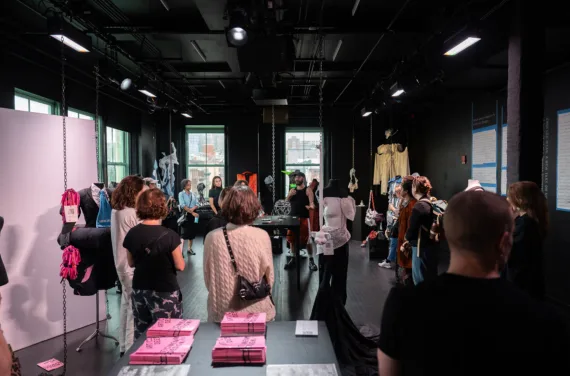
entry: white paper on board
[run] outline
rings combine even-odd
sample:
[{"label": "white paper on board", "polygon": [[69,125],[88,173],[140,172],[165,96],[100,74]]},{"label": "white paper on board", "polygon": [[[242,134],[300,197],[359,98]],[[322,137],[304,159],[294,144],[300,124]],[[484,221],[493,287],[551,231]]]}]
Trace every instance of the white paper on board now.
[{"label": "white paper on board", "polygon": [[557,202],[556,206],[557,210],[570,211],[570,111],[563,111],[558,113],[558,136],[557,159]]}]

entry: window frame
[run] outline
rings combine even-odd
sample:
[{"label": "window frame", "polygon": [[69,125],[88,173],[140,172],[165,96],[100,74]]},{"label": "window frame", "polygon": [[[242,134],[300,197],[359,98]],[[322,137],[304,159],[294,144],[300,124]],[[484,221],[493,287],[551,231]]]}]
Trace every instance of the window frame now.
[{"label": "window frame", "polygon": [[[298,133],[307,134],[305,133],[321,134],[321,148],[320,153],[322,153],[322,144],[324,140],[324,134],[322,130],[318,127],[310,128],[286,128],[284,134],[283,157],[284,171],[288,171],[288,167],[294,167],[294,169],[304,170],[308,167],[317,167],[321,168],[320,157],[318,163],[287,163],[287,151],[288,153],[287,142],[288,138],[287,135],[291,133]],[[285,197],[291,188],[289,184],[289,176],[287,175],[284,179]],[[311,182],[307,182],[308,185]]]},{"label": "window frame", "polygon": [[[15,101],[16,97],[19,97],[28,100],[28,108],[27,112],[40,113],[38,112],[34,112],[30,110],[30,100],[42,104],[49,106],[49,111],[48,115],[59,115],[59,104],[57,101],[46,98],[33,93],[28,92],[21,89],[15,88],[14,91],[14,104],[13,106],[16,111],[16,105]],[[22,109],[17,111],[23,111]]]},{"label": "window frame", "polygon": [[[79,115],[76,117],[72,117],[75,118],[76,118],[84,120],[94,121],[95,117],[95,115],[88,112],[83,111],[70,107],[68,107],[67,112],[67,117],[68,117],[72,118],[69,115],[70,112],[76,113]],[[89,119],[82,118],[79,116],[89,117]],[[99,117],[99,124],[101,123],[101,119]]]},{"label": "window frame", "polygon": [[[206,169],[211,168],[221,168],[224,173],[225,182],[222,183],[226,185],[228,177],[227,171],[228,167],[227,160],[227,147],[226,130],[224,125],[187,125],[185,128],[185,149],[186,153],[185,158],[186,178],[190,179],[190,168],[202,168]],[[198,134],[205,135],[207,140],[209,134],[222,134],[224,137],[224,143],[223,147],[224,153],[224,164],[209,164],[206,157],[204,164],[190,163],[190,154],[188,138],[190,134]],[[206,188],[203,195],[207,198],[210,187],[209,182],[205,182]],[[194,185],[191,190],[198,191]]]},{"label": "window frame", "polygon": [[[101,133],[105,138],[101,137],[102,144],[104,152],[104,158],[101,154],[100,157],[104,163],[104,178],[107,186],[111,183],[109,177],[109,167],[125,167],[126,176],[130,175],[131,167],[130,158],[131,140],[131,136],[130,132],[121,130],[117,128],[106,126],[100,126]],[[117,162],[109,161],[109,153],[107,147],[107,130],[115,131],[124,133],[125,137],[124,142],[124,149],[123,151],[124,155],[123,162]],[[120,180],[116,182],[117,184]]]}]

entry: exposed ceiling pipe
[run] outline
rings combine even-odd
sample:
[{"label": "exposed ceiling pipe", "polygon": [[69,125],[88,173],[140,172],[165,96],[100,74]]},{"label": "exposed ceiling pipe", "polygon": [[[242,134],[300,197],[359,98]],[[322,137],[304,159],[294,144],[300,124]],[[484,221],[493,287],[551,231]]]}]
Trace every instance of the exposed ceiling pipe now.
[{"label": "exposed ceiling pipe", "polygon": [[400,8],[393,18],[389,24],[386,29],[387,31],[382,32],[381,36],[379,38],[357,70],[354,74],[352,78],[343,89],[334,101],[333,103],[334,105],[338,101],[360,72],[380,43],[382,41],[388,30],[390,30],[410,1],[411,0],[406,0],[404,4]]},{"label": "exposed ceiling pipe", "polygon": [[207,62],[206,56],[199,46],[196,41],[192,40],[191,43],[192,46],[196,52],[204,62]]},{"label": "exposed ceiling pipe", "polygon": [[166,1],[167,0],[160,0],[161,3],[166,10],[166,11],[170,11],[170,9]]}]

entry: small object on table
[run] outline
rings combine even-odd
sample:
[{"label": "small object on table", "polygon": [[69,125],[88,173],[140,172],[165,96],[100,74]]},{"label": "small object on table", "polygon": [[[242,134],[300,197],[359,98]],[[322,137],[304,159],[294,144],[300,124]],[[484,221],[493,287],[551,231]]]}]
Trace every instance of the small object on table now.
[{"label": "small object on table", "polygon": [[200,322],[199,320],[182,319],[167,319],[161,318],[152,326],[148,329],[147,333],[147,337],[168,337],[189,336],[193,336],[199,328]]},{"label": "small object on table", "polygon": [[64,363],[54,358],[45,361],[37,364],[39,367],[47,371],[51,371],[60,368],[64,366]]},{"label": "small object on table", "polygon": [[184,336],[180,337],[163,337],[147,338],[141,346],[134,352],[130,356],[129,364],[147,365],[182,364],[190,351],[194,340],[194,336]]},{"label": "small object on table", "polygon": [[261,336],[254,337],[219,337],[212,351],[212,363],[215,365],[248,364],[264,364],[266,361],[266,346],[265,337]]},{"label": "small object on table", "polygon": [[295,335],[298,336],[318,336],[318,321],[312,320],[297,320],[296,325]]},{"label": "small object on table", "polygon": [[266,313],[255,313],[233,312],[227,312],[224,317],[221,323],[221,336],[224,337],[260,336],[265,334],[266,330]]},{"label": "small object on table", "polygon": [[116,376],[147,376],[151,375],[156,376],[186,376],[190,375],[191,365],[175,365],[159,366],[153,365],[151,366],[138,367],[134,367],[128,366],[122,367],[120,373]]}]

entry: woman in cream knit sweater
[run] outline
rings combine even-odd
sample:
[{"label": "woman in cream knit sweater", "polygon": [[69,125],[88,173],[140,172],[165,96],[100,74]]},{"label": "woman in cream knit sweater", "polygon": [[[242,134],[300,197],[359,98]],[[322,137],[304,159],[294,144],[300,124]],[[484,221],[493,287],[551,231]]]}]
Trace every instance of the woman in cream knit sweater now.
[{"label": "woman in cream knit sweater", "polygon": [[[274,278],[273,258],[270,238],[266,231],[249,226],[257,217],[260,209],[260,205],[253,191],[247,186],[238,186],[231,189],[224,199],[224,205],[223,214],[228,221],[227,230],[229,239],[240,274],[250,282],[258,282],[265,276],[268,282],[273,288]],[[267,313],[267,321],[273,320],[275,316],[275,308],[269,296],[261,300],[246,301],[241,299],[237,293],[238,285],[238,278],[233,268],[222,228],[209,232],[206,237],[204,247],[204,263],[203,268],[206,287],[208,291],[208,322],[220,322],[227,311],[239,311],[251,313]]]}]

